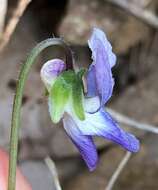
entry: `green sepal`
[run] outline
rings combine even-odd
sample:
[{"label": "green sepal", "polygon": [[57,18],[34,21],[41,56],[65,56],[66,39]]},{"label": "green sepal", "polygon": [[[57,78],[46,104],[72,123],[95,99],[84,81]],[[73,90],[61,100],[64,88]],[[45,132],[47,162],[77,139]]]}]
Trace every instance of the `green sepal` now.
[{"label": "green sepal", "polygon": [[68,76],[67,72],[63,72],[63,74],[62,74],[58,77],[57,78],[55,82],[50,91],[50,97],[49,101],[50,105],[53,109],[51,109],[51,118],[54,123],[58,123],[60,120],[64,111],[66,105],[69,99],[71,92],[72,86],[71,88],[71,83],[68,81],[71,81],[71,76]]},{"label": "green sepal", "polygon": [[86,73],[86,69],[82,68],[78,71],[77,76],[80,78],[78,79],[82,79],[83,75]]},{"label": "green sepal", "polygon": [[72,96],[73,108],[75,112],[75,113],[78,117],[80,120],[84,120],[85,118],[84,110],[83,105],[83,89],[82,76],[84,75],[85,71],[84,69],[81,69],[77,74],[73,82],[72,91]]},{"label": "green sepal", "polygon": [[49,96],[49,93],[47,88],[45,88],[44,96],[45,94],[45,96]]},{"label": "green sepal", "polygon": [[73,109],[75,113],[80,120],[84,120],[85,118],[84,110],[83,105],[83,96],[82,81],[82,77],[84,73],[79,71],[77,74],[73,71],[71,70],[63,72],[60,76],[57,77],[55,82],[52,87],[50,91],[49,97],[50,111],[51,118],[54,123],[58,123],[60,120],[65,110],[66,105],[70,100],[70,104],[72,102]]}]

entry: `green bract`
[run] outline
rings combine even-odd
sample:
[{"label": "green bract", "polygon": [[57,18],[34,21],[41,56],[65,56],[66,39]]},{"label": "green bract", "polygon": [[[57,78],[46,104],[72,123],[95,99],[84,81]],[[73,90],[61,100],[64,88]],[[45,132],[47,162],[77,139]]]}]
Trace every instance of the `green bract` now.
[{"label": "green bract", "polygon": [[73,71],[69,71],[71,70],[64,72],[57,77],[52,87],[51,88],[49,96],[49,101],[51,109],[50,108],[50,113],[52,121],[55,123],[59,122],[64,112],[67,105],[70,106],[72,106],[73,110],[77,116],[80,120],[84,120],[85,118],[84,110],[83,105],[83,92],[82,75],[84,74],[83,70],[80,70],[77,74]]}]

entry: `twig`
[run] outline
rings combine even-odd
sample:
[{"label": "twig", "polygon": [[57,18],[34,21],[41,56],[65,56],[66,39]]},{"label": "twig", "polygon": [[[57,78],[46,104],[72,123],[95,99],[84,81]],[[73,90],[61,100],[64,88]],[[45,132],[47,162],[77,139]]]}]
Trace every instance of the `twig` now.
[{"label": "twig", "polygon": [[53,180],[54,181],[56,190],[62,190],[62,188],[61,188],[58,176],[57,170],[55,164],[51,158],[50,157],[46,157],[48,158],[45,158],[45,162],[47,165],[49,169],[52,174]]},{"label": "twig", "polygon": [[124,115],[119,113],[118,112],[113,110],[109,108],[107,108],[107,111],[119,122],[133,127],[143,130],[154,133],[158,134],[158,127],[156,126],[151,125],[139,122]]},{"label": "twig", "polygon": [[158,18],[155,14],[150,11],[139,6],[134,3],[132,3],[126,0],[105,0],[108,2],[117,6],[121,8],[127,12],[131,14],[137,18],[141,20],[145,23],[156,29],[158,29]]},{"label": "twig", "polygon": [[110,180],[106,188],[104,189],[107,190],[112,190],[113,187],[120,174],[124,168],[130,158],[132,154],[133,153],[127,152],[122,160],[115,171]]},{"label": "twig", "polygon": [[5,20],[7,8],[7,4],[8,4],[7,0],[0,0],[0,36],[3,30]]},{"label": "twig", "polygon": [[31,1],[32,0],[19,0],[18,4],[16,8],[13,13],[13,15],[9,21],[1,36],[0,41],[0,51],[1,53],[4,48],[5,48],[9,41],[17,25],[17,24],[19,21],[24,12],[28,5]]}]

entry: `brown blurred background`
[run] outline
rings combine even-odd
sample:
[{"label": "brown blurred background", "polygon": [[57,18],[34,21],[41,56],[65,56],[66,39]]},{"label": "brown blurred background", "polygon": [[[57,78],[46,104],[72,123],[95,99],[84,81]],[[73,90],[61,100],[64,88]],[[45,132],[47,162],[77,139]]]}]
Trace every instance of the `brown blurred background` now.
[{"label": "brown blurred background", "polygon": [[[72,0],[32,0],[28,5],[22,16],[19,19],[17,25],[8,42],[0,53],[0,145],[8,149],[10,125],[11,114],[13,98],[16,86],[16,82],[21,66],[30,50],[40,41],[53,36],[58,36],[62,37],[69,43],[73,50],[76,62],[80,66],[87,67],[91,62],[91,54],[86,44],[93,26],[98,27],[105,31],[113,46],[113,50],[117,55],[117,64],[114,69],[115,84],[115,92],[108,106],[121,113],[142,122],[152,124],[158,126],[158,52],[158,16],[156,17],[158,10],[158,0],[142,0],[138,1],[134,0]],[[48,155],[54,160],[58,170],[60,182],[64,190],[104,190],[111,176],[125,153],[119,146],[105,140],[96,138],[97,145],[100,156],[100,161],[96,170],[91,174],[84,164],[75,148],[67,137],[62,128],[62,123],[57,127],[52,124],[49,117],[47,106],[47,101],[44,95],[44,88],[40,80],[39,73],[41,65],[50,58],[59,57],[63,57],[62,51],[56,48],[49,48],[39,57],[38,62],[33,68],[28,79],[23,97],[22,116],[21,124],[22,128],[20,132],[19,161],[20,166],[32,185],[33,189],[44,190],[42,189],[55,190],[54,183],[51,174],[44,161]],[[139,153],[133,155],[114,186],[113,190],[158,190],[158,184],[157,180],[158,172],[158,139],[156,134],[148,133],[122,124],[125,129],[133,132],[141,141],[141,149]],[[12,18],[16,9],[18,0],[0,0],[0,36],[2,41],[5,36],[4,33],[5,29]]]}]

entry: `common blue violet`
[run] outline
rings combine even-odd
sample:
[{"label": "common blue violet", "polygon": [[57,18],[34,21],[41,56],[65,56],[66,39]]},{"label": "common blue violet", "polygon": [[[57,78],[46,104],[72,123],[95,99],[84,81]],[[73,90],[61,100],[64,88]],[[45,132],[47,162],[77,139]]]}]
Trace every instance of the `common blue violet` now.
[{"label": "common blue violet", "polygon": [[[97,28],[94,28],[91,36],[88,42],[89,48],[91,49],[93,62],[86,73],[83,69],[78,72],[71,70],[66,70],[66,65],[61,59],[52,59],[44,64],[41,70],[41,77],[48,91],[48,102],[50,115],[53,122],[56,123],[62,118],[65,131],[72,141],[75,144],[87,165],[90,171],[94,170],[96,167],[98,159],[97,151],[93,140],[93,136],[98,136],[114,142],[120,145],[127,150],[131,152],[137,152],[139,149],[139,141],[131,134],[120,128],[118,124],[109,114],[104,107],[104,106],[112,95],[114,83],[114,80],[112,76],[112,68],[116,62],[116,57],[112,50],[111,44],[108,41],[106,36],[103,31]],[[85,76],[87,87],[87,93],[84,94],[82,78],[83,74]]]}]

